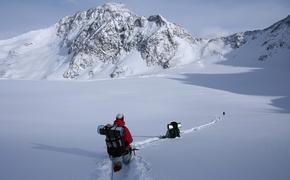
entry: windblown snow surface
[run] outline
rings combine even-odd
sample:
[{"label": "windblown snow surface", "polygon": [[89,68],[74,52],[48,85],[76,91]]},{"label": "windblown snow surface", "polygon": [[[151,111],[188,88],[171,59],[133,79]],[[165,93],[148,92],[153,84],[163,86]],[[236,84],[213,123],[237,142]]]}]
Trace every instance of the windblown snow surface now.
[{"label": "windblown snow surface", "polygon": [[[182,179],[216,180],[220,179],[249,180],[290,180],[290,110],[289,99],[290,91],[288,78],[289,74],[289,65],[285,64],[287,56],[283,56],[284,61],[268,61],[255,63],[265,63],[264,68],[253,68],[234,66],[229,62],[238,62],[244,59],[226,60],[208,59],[190,64],[182,68],[168,70],[161,74],[125,78],[89,81],[44,81],[0,80],[0,179],[7,180],[18,180],[22,179],[33,180],[103,180],[110,179],[111,164],[106,152],[104,137],[97,134],[96,127],[101,124],[111,123],[115,119],[115,114],[121,112],[125,114],[127,125],[134,136],[156,136],[165,134],[167,123],[174,120],[182,123],[182,129],[183,133],[181,138],[158,140],[153,137],[134,137],[134,145],[140,148],[130,165],[124,167],[122,171],[114,174],[114,179],[126,179],[130,180],[143,179],[173,180]],[[227,115],[222,115],[223,110]]]}]

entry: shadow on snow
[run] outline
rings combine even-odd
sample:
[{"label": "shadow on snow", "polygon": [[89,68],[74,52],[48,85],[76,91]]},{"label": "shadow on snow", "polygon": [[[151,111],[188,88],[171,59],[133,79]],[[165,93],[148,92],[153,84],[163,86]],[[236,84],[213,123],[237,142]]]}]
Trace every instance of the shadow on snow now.
[{"label": "shadow on snow", "polygon": [[105,158],[106,158],[105,154],[97,153],[92,151],[84,150],[79,148],[65,147],[61,147],[48,145],[37,143],[30,143],[34,146],[31,148],[36,149],[48,151],[57,152],[61,153],[70,154],[78,156],[86,157],[90,158],[94,158],[94,159],[98,157]]},{"label": "shadow on snow", "polygon": [[197,74],[193,73],[183,74],[185,78],[170,78],[172,79],[180,81],[186,84],[193,85],[221,90],[228,91],[234,93],[247,95],[266,96],[276,96],[277,98],[273,99],[270,104],[278,108],[277,112],[282,113],[290,113],[290,85],[288,82],[289,72],[281,70],[282,71],[276,70],[259,69],[249,72],[240,73],[234,74]]}]

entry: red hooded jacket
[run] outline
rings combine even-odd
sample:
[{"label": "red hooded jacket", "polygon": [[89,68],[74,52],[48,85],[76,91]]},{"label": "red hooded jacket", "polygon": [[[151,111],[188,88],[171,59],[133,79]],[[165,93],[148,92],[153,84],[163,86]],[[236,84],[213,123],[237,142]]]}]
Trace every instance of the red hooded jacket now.
[{"label": "red hooded jacket", "polygon": [[126,145],[126,150],[128,150],[132,147],[130,145],[133,141],[133,139],[129,130],[125,125],[125,121],[121,119],[117,119],[114,121],[114,125],[117,125],[124,128],[124,134],[123,139]]}]

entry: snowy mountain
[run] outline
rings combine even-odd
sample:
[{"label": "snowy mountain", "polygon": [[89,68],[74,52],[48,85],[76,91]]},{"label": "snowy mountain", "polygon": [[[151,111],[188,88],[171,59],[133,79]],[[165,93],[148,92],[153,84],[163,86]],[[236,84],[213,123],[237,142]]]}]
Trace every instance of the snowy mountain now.
[{"label": "snowy mountain", "polygon": [[[106,4],[102,6],[83,12],[78,13],[73,16],[67,17],[61,20],[57,25],[57,35],[61,38],[63,43],[62,47],[68,49],[68,54],[72,56],[68,70],[64,74],[64,78],[73,78],[77,77],[88,69],[91,76],[97,73],[96,67],[103,66],[109,64],[114,65],[110,76],[114,77],[127,71],[134,71],[134,67],[130,68],[127,63],[123,64],[124,59],[135,51],[140,55],[148,67],[156,65],[160,66],[165,69],[176,65],[174,58],[180,49],[181,45],[188,46],[192,46],[199,43],[199,39],[192,38],[191,35],[182,28],[168,21],[160,15],[152,16],[148,18],[138,16],[130,11],[120,4]],[[137,57],[130,61],[143,61]]]},{"label": "snowy mountain", "polygon": [[83,12],[79,12],[72,16],[67,16],[51,27],[43,30],[33,31],[11,39],[0,41],[0,78],[15,79],[92,79],[147,74],[159,72],[165,69],[196,62],[205,59],[209,56],[223,57],[231,52],[244,47],[253,43],[260,48],[259,52],[251,53],[254,56],[263,61],[277,53],[281,49],[289,49],[289,16],[268,28],[263,30],[249,31],[242,33],[237,33],[230,36],[210,40],[192,37],[185,29],[175,24],[168,21],[160,15],[151,16],[147,18],[137,15],[130,11],[122,4],[110,3]]},{"label": "snowy mountain", "polygon": [[[267,59],[272,57],[282,52],[283,51],[290,55],[290,14],[289,16],[276,23],[269,27],[262,30],[249,31],[238,33],[225,37],[218,38],[210,40],[204,48],[203,51],[203,56],[211,56],[215,55],[224,56],[230,52],[234,50],[242,51],[241,49],[245,50],[244,55],[240,54],[242,57],[250,53],[251,59],[262,61],[266,61]],[[230,57],[235,59],[235,56]]]}]

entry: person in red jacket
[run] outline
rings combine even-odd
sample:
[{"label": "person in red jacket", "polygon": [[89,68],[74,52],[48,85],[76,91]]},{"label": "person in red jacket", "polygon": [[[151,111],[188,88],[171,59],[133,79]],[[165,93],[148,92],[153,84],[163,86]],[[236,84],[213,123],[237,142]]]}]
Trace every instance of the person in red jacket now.
[{"label": "person in red jacket", "polygon": [[[121,154],[123,155],[120,157],[111,157],[111,159],[113,163],[113,168],[114,172],[119,171],[122,167],[121,161],[125,164],[129,164],[132,158],[132,151],[131,144],[133,141],[133,139],[129,130],[125,125],[124,116],[123,114],[117,114],[116,119],[114,122],[114,126],[118,126],[123,128],[124,130],[124,135],[122,136],[125,147],[125,152]],[[119,159],[121,158],[122,160]]]},{"label": "person in red jacket", "polygon": [[126,151],[128,151],[128,154],[130,150],[131,152],[131,144],[133,141],[132,135],[131,134],[129,130],[125,125],[124,116],[124,114],[117,114],[116,119],[114,122],[114,125],[116,125],[124,128],[124,131],[123,140],[126,146]]}]

